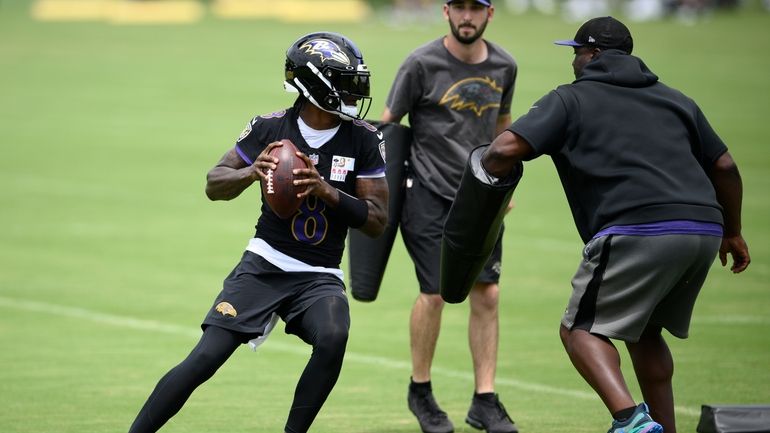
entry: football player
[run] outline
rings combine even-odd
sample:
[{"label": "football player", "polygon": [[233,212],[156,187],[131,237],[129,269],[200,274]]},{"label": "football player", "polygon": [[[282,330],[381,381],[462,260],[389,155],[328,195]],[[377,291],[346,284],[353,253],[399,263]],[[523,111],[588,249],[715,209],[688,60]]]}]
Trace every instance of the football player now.
[{"label": "football player", "polygon": [[363,121],[370,104],[370,75],[361,53],[351,40],[337,33],[319,32],[303,36],[288,48],[285,67],[285,88],[299,94],[292,107],[252,118],[234,145],[207,175],[206,195],[212,200],[229,200],[237,197],[254,182],[266,181],[266,171],[276,168],[277,159],[267,155],[283,138],[292,141],[309,168],[294,170],[294,184],[307,186],[299,210],[289,218],[281,218],[272,211],[263,198],[255,235],[248,243],[240,261],[224,281],[223,289],[215,299],[202,324],[203,336],[190,354],[160,380],[130,428],[131,433],[155,432],[177,413],[194,390],[211,377],[242,343],[260,344],[279,316],[285,323],[285,332],[297,336],[314,349],[297,385],[285,429],[286,433],[303,433],[307,431],[335,384],[342,366],[350,323],[348,303],[340,265],[348,227],[354,227],[371,236],[378,236],[386,226],[388,189],[385,179],[384,142],[374,127]]}]

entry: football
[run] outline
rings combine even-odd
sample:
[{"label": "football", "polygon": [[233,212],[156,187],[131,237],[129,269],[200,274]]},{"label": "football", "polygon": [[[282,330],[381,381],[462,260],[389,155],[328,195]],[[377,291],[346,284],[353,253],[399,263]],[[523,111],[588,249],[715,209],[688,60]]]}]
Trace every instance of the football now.
[{"label": "football", "polygon": [[270,170],[266,173],[267,178],[261,185],[262,194],[272,211],[282,219],[290,218],[296,213],[303,199],[297,198],[297,194],[306,191],[306,186],[293,186],[293,169],[302,168],[307,168],[306,162],[295,154],[298,150],[294,144],[288,139],[279,140],[284,145],[272,149],[269,154],[278,159],[276,170]]}]

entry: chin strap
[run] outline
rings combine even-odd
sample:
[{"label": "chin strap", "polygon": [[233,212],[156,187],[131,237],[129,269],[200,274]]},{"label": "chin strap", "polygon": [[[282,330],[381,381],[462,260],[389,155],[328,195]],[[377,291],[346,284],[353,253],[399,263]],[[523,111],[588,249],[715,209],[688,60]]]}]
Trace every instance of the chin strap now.
[{"label": "chin strap", "polygon": [[489,144],[476,148],[471,152],[461,180],[460,185],[444,225],[441,250],[440,288],[442,298],[449,303],[459,303],[464,301],[492,252],[500,232],[505,214],[513,193],[523,174],[523,165],[521,161],[507,177],[500,179],[494,178],[485,171],[481,165],[481,158]]}]

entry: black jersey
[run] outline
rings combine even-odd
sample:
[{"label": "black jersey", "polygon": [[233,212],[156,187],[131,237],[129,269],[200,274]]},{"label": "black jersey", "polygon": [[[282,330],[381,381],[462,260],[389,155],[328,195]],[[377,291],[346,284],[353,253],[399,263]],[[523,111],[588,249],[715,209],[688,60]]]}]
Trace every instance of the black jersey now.
[{"label": "black jersey", "polygon": [[[316,149],[310,147],[302,136],[297,123],[298,109],[290,108],[285,110],[253,118],[236,142],[236,150],[246,163],[252,164],[269,143],[283,139],[290,139],[299,150],[309,156],[321,176],[332,186],[355,197],[356,178],[383,177],[385,172],[384,143],[376,128],[364,121],[342,121],[338,131],[328,142]],[[274,214],[263,198],[255,236],[265,241],[278,251],[312,266],[339,268],[343,252],[348,227],[344,219],[317,197],[310,195],[304,201],[295,215],[284,220]]]}]

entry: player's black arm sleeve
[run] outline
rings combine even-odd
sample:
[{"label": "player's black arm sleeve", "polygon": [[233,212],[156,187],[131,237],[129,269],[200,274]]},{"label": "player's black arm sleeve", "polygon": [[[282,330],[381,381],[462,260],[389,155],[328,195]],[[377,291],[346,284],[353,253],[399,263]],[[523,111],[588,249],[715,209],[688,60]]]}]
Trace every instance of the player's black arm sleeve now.
[{"label": "player's black arm sleeve", "polygon": [[449,303],[459,303],[465,299],[491,253],[498,238],[507,206],[523,172],[523,165],[520,160],[515,163],[504,178],[496,179],[489,175],[480,164],[482,156],[489,144],[475,149],[470,155],[457,192],[444,226],[441,250],[440,288],[442,298]]}]

